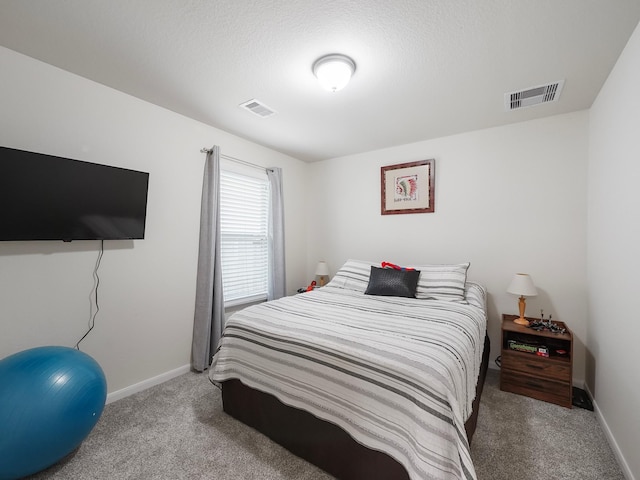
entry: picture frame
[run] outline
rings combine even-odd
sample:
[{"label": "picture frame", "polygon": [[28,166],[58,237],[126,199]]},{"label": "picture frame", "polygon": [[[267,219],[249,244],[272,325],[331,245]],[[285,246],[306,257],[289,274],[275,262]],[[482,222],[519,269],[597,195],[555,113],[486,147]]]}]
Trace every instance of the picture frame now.
[{"label": "picture frame", "polygon": [[435,159],[424,160],[381,167],[381,215],[420,213],[433,213],[435,209]]}]

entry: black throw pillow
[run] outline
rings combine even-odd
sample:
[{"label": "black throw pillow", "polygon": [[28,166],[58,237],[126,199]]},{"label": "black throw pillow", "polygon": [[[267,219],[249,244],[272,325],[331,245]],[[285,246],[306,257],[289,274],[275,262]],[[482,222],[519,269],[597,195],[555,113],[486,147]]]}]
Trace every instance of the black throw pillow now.
[{"label": "black throw pillow", "polygon": [[390,268],[381,268],[372,266],[368,285],[365,294],[372,295],[406,297],[415,298],[416,290],[420,274],[419,270],[398,270]]}]

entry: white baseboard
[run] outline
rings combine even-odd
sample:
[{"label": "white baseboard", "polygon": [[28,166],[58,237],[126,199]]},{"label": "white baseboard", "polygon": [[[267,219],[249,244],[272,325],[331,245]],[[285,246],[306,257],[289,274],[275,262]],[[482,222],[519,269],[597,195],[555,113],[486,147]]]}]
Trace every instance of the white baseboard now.
[{"label": "white baseboard", "polygon": [[107,394],[106,404],[116,401],[149,388],[167,381],[190,371],[190,365],[183,366],[148,379],[117,391]]},{"label": "white baseboard", "polygon": [[621,451],[613,435],[596,402],[585,381],[585,390],[592,401],[594,408],[594,412],[598,421],[601,426],[611,448],[622,470],[624,475],[627,480],[636,480],[636,479]]}]

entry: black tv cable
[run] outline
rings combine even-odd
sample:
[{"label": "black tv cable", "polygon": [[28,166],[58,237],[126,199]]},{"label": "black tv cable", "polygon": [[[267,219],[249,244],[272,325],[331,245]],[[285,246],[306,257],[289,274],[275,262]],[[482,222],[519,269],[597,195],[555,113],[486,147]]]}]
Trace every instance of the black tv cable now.
[{"label": "black tv cable", "polygon": [[101,246],[93,273],[94,281],[94,287],[92,290],[94,297],[95,307],[96,307],[95,311],[91,316],[92,305],[90,308],[90,316],[89,327],[87,331],[78,341],[75,345],[76,350],[80,350],[79,345],[89,334],[93,329],[95,325],[95,319],[99,311],[98,292],[100,281],[98,271],[104,251],[104,241],[102,238],[101,242]]}]

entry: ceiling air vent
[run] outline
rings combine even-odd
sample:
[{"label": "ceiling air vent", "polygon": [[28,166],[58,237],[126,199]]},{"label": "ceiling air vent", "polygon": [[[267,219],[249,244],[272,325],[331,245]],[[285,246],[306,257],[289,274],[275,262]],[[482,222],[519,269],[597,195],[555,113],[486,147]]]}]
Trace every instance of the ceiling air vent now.
[{"label": "ceiling air vent", "polygon": [[515,92],[507,93],[504,95],[505,101],[505,109],[508,111],[536,105],[548,102],[557,101],[562,90],[564,80]]},{"label": "ceiling air vent", "polygon": [[255,99],[253,99],[239,105],[239,107],[245,109],[258,116],[264,118],[274,115],[276,111],[270,108],[263,103]]}]

